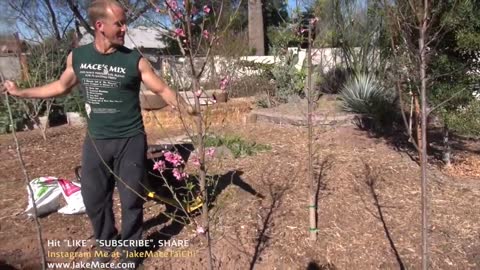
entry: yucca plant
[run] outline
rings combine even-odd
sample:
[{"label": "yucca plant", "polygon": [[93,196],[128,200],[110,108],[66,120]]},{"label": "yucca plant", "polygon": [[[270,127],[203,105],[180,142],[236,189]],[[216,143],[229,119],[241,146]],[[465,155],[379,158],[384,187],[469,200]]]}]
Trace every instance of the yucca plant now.
[{"label": "yucca plant", "polygon": [[357,74],[356,76],[352,76],[346,83],[340,93],[343,103],[343,109],[346,111],[356,113],[373,122],[373,128],[377,131],[384,131],[391,128],[398,118],[398,113],[394,102],[390,96],[386,94],[386,90],[381,85],[374,76],[367,74]]},{"label": "yucca plant", "polygon": [[345,84],[340,94],[344,102],[343,105],[344,110],[355,113],[364,114],[369,114],[371,113],[376,102],[380,99],[383,94],[383,89],[377,82],[373,76],[366,74],[359,74],[359,75],[351,77]]}]

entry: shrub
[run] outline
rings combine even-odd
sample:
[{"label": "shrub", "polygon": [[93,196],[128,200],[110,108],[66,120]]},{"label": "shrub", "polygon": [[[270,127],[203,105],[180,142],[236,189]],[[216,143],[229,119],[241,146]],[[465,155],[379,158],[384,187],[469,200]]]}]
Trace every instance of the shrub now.
[{"label": "shrub", "polygon": [[317,83],[315,88],[316,92],[320,95],[321,93],[330,94],[338,94],[343,87],[348,78],[352,73],[352,72],[342,67],[338,67],[329,70],[327,73],[319,75],[320,79]]},{"label": "shrub", "polygon": [[265,94],[260,94],[255,96],[255,103],[258,108],[268,108],[275,107],[276,103],[274,99],[271,95]]},{"label": "shrub", "polygon": [[245,76],[231,83],[229,97],[243,97],[254,96],[258,94],[271,94],[275,92],[275,87],[270,81],[270,77],[263,75],[253,75],[249,76]]},{"label": "shrub", "polygon": [[85,104],[84,98],[82,93],[79,87],[75,87],[69,94],[63,97],[57,99],[57,103],[60,105],[63,105],[64,112],[77,112],[81,114],[82,116],[86,117]]},{"label": "shrub", "polygon": [[470,137],[480,137],[480,100],[472,100],[467,106],[461,107],[456,111],[444,115],[445,121],[450,130],[454,131],[459,135]]},{"label": "shrub", "polygon": [[[20,130],[23,125],[26,119],[23,111],[19,102],[17,102],[15,98],[9,98],[9,103],[11,108],[13,120],[14,121],[13,126],[16,130]],[[6,104],[6,100],[3,95],[0,98],[0,134],[8,133],[12,132],[12,127]]]},{"label": "shrub", "polygon": [[305,68],[299,71],[295,66],[298,61],[297,55],[296,55],[288,51],[286,55],[281,56],[281,63],[277,64],[272,70],[272,74],[275,82],[276,89],[275,96],[278,101],[282,103],[287,103],[291,97],[305,97],[304,88],[304,84],[306,76]]}]

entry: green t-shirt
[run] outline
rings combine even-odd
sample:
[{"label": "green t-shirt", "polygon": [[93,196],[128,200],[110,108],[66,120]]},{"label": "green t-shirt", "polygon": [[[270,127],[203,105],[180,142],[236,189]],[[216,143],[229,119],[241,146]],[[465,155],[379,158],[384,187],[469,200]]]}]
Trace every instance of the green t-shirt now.
[{"label": "green t-shirt", "polygon": [[92,43],[73,49],[73,67],[76,75],[80,83],[80,87],[85,99],[85,107],[87,114],[88,131],[93,138],[100,139],[105,139],[124,138],[134,136],[138,134],[144,130],[140,107],[139,96],[141,78],[138,69],[138,63],[141,57],[139,53],[124,47],[118,48],[115,52],[108,54],[102,54],[97,51]]}]

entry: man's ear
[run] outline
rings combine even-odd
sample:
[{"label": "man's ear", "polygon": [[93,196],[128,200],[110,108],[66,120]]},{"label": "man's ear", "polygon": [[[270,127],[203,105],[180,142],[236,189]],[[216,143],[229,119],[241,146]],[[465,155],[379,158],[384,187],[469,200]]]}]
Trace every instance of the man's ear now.
[{"label": "man's ear", "polygon": [[103,27],[103,22],[102,22],[98,20],[95,22],[95,28],[97,29],[102,33],[104,32]]}]

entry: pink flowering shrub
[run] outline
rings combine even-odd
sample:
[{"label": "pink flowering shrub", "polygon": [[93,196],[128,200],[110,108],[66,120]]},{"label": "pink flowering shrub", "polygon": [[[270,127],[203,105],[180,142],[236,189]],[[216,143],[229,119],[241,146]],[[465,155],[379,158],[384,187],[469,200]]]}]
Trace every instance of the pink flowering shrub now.
[{"label": "pink flowering shrub", "polygon": [[222,78],[220,82],[220,88],[222,91],[226,91],[226,89],[229,84],[229,77],[227,76],[223,78]]},{"label": "pink flowering shrub", "polygon": [[187,178],[188,178],[188,174],[184,172],[183,171],[183,166],[185,163],[183,159],[179,153],[170,151],[165,151],[164,153],[163,151],[163,156],[164,160],[161,159],[154,162],[153,169],[153,170],[158,171],[163,174],[166,170],[171,170],[172,173],[175,178],[179,181],[181,181]]}]

